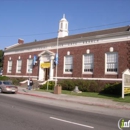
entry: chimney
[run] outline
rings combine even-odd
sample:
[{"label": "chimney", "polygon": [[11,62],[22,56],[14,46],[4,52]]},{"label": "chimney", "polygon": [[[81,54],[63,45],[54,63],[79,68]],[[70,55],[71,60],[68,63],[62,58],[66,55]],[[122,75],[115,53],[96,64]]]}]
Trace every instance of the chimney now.
[{"label": "chimney", "polygon": [[24,40],[22,39],[18,39],[18,43],[20,44],[24,44]]}]

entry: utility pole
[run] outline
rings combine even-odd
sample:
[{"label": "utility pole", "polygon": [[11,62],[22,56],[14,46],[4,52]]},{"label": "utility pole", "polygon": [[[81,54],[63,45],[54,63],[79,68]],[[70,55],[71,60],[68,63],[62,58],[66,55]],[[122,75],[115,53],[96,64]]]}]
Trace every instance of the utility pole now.
[{"label": "utility pole", "polygon": [[57,36],[57,42],[56,55],[55,59],[56,61],[56,74],[55,78],[56,76],[55,81],[55,87],[57,84],[57,79],[58,67],[58,56],[59,58],[58,51],[59,39]]}]

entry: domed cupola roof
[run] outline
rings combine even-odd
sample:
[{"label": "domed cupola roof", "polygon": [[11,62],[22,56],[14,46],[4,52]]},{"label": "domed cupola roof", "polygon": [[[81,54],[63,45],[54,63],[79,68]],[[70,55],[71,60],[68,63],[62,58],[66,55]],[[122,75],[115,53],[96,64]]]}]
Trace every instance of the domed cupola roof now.
[{"label": "domed cupola roof", "polygon": [[68,36],[68,22],[65,17],[65,14],[63,14],[63,18],[60,20],[59,24],[58,37],[58,38]]},{"label": "domed cupola roof", "polygon": [[59,21],[61,22],[65,21],[63,22],[68,22],[65,17],[65,14],[63,14],[63,18]]}]

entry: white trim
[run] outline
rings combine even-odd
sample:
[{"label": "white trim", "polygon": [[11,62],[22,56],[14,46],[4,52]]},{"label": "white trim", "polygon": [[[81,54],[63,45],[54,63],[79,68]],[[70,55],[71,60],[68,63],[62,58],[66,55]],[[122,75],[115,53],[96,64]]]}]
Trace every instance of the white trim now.
[{"label": "white trim", "polygon": [[[117,78],[119,79],[114,78],[116,79],[112,78],[85,78],[81,77],[83,78],[75,77],[56,77],[59,79],[77,79],[90,80],[96,80],[109,81],[122,81],[122,78]],[[28,75],[25,76],[21,75],[4,75],[2,76],[13,77],[28,77]],[[30,76],[34,78],[38,78],[38,76]],[[54,78],[55,80],[55,77]]]},{"label": "white trim", "polygon": [[[79,39],[74,39],[74,42],[69,42],[65,41],[63,44],[63,41],[60,41],[60,44],[58,46],[58,49],[66,48],[75,47],[90,45],[101,44],[107,44],[115,42],[128,41],[130,41],[130,32],[128,33],[127,31],[127,34],[125,36],[119,35],[115,37],[112,36],[108,38],[99,38],[102,36],[98,35],[100,36],[95,36],[98,38],[93,37],[90,39],[83,40],[85,39],[85,38],[78,40]],[[13,54],[26,53],[30,52],[43,51],[54,49],[56,49],[57,47],[57,45],[53,43],[54,44],[47,43],[50,45],[40,45],[40,47],[38,46],[39,47],[35,46],[31,46],[30,48],[22,48],[22,50],[20,50],[9,52],[5,52],[4,55],[9,55]]]},{"label": "white trim", "polygon": [[12,45],[4,48],[6,49],[4,50],[8,50],[8,49],[21,45],[18,43]]},{"label": "white trim", "polygon": [[[26,76],[20,75],[4,75],[2,76],[13,77],[27,77],[28,79],[29,76],[27,74]],[[32,75],[29,77],[36,78],[38,78],[38,76],[32,76]]]},{"label": "white trim", "polygon": [[[117,78],[119,79],[113,78],[86,78],[80,77],[82,78],[76,77],[56,77],[59,79],[77,79],[90,80],[97,80],[110,81],[122,81],[122,78]],[[55,80],[55,77],[54,78]]]},{"label": "white trim", "polygon": [[82,74],[87,75],[92,75],[94,73],[92,72],[82,72]]},{"label": "white trim", "polygon": [[63,74],[65,74],[65,57],[64,55],[63,66]]},{"label": "white trim", "polygon": [[124,73],[126,72],[123,72],[122,77],[122,98],[124,98]]},{"label": "white trim", "polygon": [[62,74],[72,74],[72,72],[65,72]]},{"label": "white trim", "polygon": [[47,54],[54,56],[56,54],[54,52],[47,50],[45,50],[38,54],[39,58],[42,54],[43,56],[45,53],[49,53]]}]

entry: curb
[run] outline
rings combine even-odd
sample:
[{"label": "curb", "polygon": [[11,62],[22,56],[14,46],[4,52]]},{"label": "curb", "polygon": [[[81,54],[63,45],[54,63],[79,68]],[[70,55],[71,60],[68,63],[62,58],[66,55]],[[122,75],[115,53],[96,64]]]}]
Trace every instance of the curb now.
[{"label": "curb", "polygon": [[63,101],[77,103],[85,105],[89,105],[103,107],[110,108],[121,109],[130,110],[130,107],[124,106],[113,105],[105,104],[96,103],[84,102],[80,101],[82,102],[78,101],[71,100],[65,99],[60,99],[46,96],[43,96],[35,94],[26,93],[18,92],[18,94],[27,95],[41,98],[45,98],[50,99]]}]

